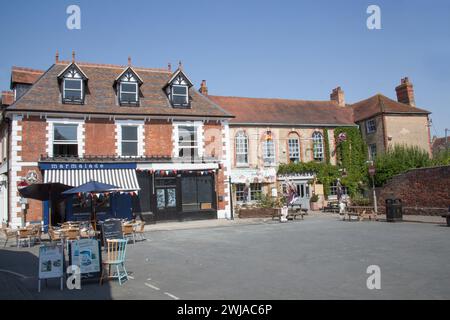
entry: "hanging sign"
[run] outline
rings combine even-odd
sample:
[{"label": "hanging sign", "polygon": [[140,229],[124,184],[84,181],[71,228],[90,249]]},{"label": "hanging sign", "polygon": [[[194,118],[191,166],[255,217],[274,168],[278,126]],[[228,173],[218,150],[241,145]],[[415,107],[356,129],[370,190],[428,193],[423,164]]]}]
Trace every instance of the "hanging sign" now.
[{"label": "hanging sign", "polygon": [[39,284],[38,290],[40,293],[40,280],[46,279],[57,278],[61,278],[61,290],[63,290],[64,264],[64,253],[62,245],[50,245],[48,246],[41,246],[39,249],[39,276],[38,274]]},{"label": "hanging sign", "polygon": [[80,240],[74,241],[71,243],[69,255],[69,261],[70,265],[76,265],[80,268],[81,278],[84,279],[99,279],[101,275],[101,245],[99,240],[93,239],[82,239]]}]

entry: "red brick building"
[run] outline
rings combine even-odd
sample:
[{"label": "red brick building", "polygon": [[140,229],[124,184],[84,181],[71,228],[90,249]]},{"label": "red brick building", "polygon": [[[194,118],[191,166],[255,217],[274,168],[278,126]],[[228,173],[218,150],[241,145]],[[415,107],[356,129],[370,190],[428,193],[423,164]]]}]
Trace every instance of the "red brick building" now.
[{"label": "red brick building", "polygon": [[[11,93],[3,93],[0,133],[2,144],[2,193],[6,192],[1,219],[15,226],[30,221],[42,220],[47,223],[48,205],[30,199],[25,212],[21,206],[18,185],[40,182],[58,182],[75,187],[91,179],[118,186],[123,193],[105,200],[99,212],[103,217],[141,215],[150,221],[219,218],[227,218],[230,214],[228,177],[230,168],[228,140],[229,136],[228,121],[232,116],[196,90],[181,66],[176,70],[133,67],[130,60],[127,66],[96,64],[59,60],[57,55],[55,63],[46,71],[18,68],[12,68]],[[54,208],[53,222],[85,218],[88,211],[81,203],[80,196],[49,204]]]}]

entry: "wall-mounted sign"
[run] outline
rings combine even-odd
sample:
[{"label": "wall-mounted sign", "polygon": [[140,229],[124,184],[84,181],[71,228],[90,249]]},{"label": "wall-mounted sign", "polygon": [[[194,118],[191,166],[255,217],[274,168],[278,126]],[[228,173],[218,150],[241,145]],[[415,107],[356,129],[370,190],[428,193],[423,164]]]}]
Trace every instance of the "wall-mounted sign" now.
[{"label": "wall-mounted sign", "polygon": [[34,170],[30,170],[26,175],[26,176],[25,180],[30,184],[34,184],[38,182],[38,175],[36,171]]}]

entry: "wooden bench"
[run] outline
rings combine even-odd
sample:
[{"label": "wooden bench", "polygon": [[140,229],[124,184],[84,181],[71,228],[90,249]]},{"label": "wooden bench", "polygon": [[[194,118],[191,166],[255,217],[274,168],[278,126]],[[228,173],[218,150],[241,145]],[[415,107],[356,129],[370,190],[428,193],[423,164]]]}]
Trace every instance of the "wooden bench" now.
[{"label": "wooden bench", "polygon": [[339,204],[336,202],[330,202],[326,205],[328,206],[323,207],[322,211],[325,212],[338,213],[339,211]]},{"label": "wooden bench", "polygon": [[288,210],[288,214],[287,219],[292,220],[296,220],[296,218],[300,216],[303,221],[304,219],[305,211],[303,211],[307,209],[295,208],[296,209],[292,209]]}]

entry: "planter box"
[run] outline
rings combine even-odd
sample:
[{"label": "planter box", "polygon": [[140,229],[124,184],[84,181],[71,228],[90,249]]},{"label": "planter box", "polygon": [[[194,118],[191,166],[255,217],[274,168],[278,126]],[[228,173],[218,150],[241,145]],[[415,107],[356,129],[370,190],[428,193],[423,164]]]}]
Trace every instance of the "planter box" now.
[{"label": "planter box", "polygon": [[272,218],[272,215],[279,209],[269,208],[240,208],[238,212],[239,218]]},{"label": "planter box", "polygon": [[310,209],[314,211],[319,211],[321,208],[321,206],[319,202],[310,202]]}]

